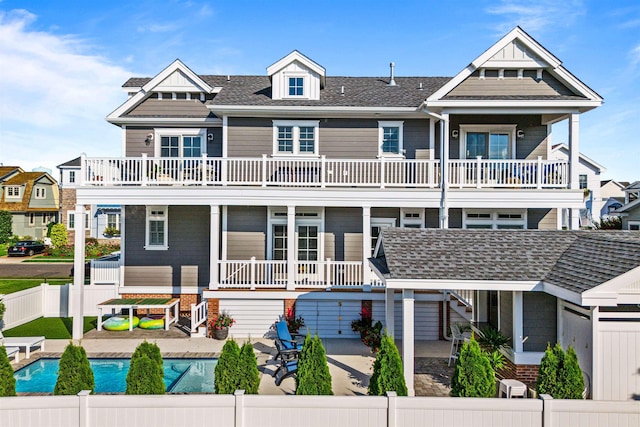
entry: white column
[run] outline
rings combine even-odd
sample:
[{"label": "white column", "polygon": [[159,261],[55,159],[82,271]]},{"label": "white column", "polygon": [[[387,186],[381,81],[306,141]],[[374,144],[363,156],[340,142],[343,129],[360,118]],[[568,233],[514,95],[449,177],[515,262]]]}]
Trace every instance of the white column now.
[{"label": "white column", "polygon": [[395,308],[394,289],[385,289],[385,322],[388,336],[395,337],[395,311],[394,313]]},{"label": "white column", "polygon": [[523,353],[523,338],[524,340],[523,331],[523,291],[513,291],[512,296],[513,300],[512,305],[513,331],[513,336],[514,344],[513,348],[515,353]]},{"label": "white column", "polygon": [[295,269],[296,261],[296,240],[295,217],[295,206],[287,206],[287,272],[288,270],[287,279],[287,290],[295,290],[295,277],[296,273]]},{"label": "white column", "polygon": [[428,145],[429,149],[429,159],[435,159],[435,120],[433,117],[429,117],[429,141]]},{"label": "white column", "polygon": [[218,268],[220,240],[220,205],[211,205],[210,208],[210,274],[209,289],[217,289],[219,285],[219,272]]},{"label": "white column", "polygon": [[440,137],[441,177],[441,193],[440,216],[440,228],[444,229],[448,228],[448,203],[447,199],[449,175],[448,171],[449,153],[449,135],[450,131],[449,120],[449,114],[443,112],[442,117],[443,118],[440,122],[440,129],[441,133]]},{"label": "white column", "polygon": [[74,262],[73,311],[72,315],[73,319],[72,336],[74,340],[81,340],[83,336],[84,292],[85,262],[85,209],[83,204],[76,204],[74,219],[75,238],[74,243]]},{"label": "white column", "polygon": [[363,284],[371,284],[371,271],[368,260],[372,256],[371,249],[371,208],[368,206],[363,206],[362,211],[362,234],[363,238],[362,267],[362,274]]},{"label": "white column", "polygon": [[[569,117],[569,151],[570,189],[575,190],[579,189],[579,114],[571,114]],[[579,208],[572,208],[570,211],[570,222],[569,227],[573,230],[579,229]]]},{"label": "white column", "polygon": [[591,383],[591,399],[596,400],[601,400],[603,396],[603,391],[600,382],[602,381],[604,374],[604,370],[601,364],[601,351],[607,351],[600,348],[599,335],[600,315],[599,306],[594,306],[591,311],[592,343],[592,360]]},{"label": "white column", "polygon": [[414,362],[415,354],[414,331],[415,327],[414,322],[414,291],[411,289],[403,289],[402,295],[403,321],[403,366],[406,384],[408,391],[408,396],[415,396],[414,381]]}]

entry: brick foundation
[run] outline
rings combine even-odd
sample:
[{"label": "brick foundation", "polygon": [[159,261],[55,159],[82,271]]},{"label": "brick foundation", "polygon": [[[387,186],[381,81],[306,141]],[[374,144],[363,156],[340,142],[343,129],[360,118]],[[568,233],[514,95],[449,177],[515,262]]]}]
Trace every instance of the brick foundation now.
[{"label": "brick foundation", "polygon": [[529,388],[534,387],[538,376],[539,369],[539,365],[516,365],[510,360],[505,358],[505,367],[497,373],[503,378],[509,378],[516,379],[526,384]]},{"label": "brick foundation", "polygon": [[208,308],[208,323],[212,321],[215,317],[217,317],[220,312],[220,300],[216,298],[210,298],[207,300]]},{"label": "brick foundation", "polygon": [[[198,304],[200,299],[199,294],[122,294],[121,298],[180,298],[179,311],[181,315],[190,315],[191,311],[191,304]],[[164,309],[149,309],[149,314],[164,314]],[[137,310],[135,314],[138,315],[138,313],[143,316],[148,312],[145,308],[140,310]]]}]

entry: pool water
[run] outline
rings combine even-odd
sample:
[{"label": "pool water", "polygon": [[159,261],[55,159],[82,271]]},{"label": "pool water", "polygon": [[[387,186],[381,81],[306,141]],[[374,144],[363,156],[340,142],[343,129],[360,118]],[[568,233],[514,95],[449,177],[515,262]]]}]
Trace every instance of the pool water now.
[{"label": "pool water", "polygon": [[[218,359],[164,359],[164,381],[168,393],[214,393],[214,369]],[[53,393],[58,373],[59,359],[47,358],[42,358],[15,372],[16,384],[16,391],[20,393],[28,392]],[[105,359],[90,358],[89,361],[94,374],[95,386],[95,393],[124,393],[126,389],[126,376],[129,369],[130,359]]]}]

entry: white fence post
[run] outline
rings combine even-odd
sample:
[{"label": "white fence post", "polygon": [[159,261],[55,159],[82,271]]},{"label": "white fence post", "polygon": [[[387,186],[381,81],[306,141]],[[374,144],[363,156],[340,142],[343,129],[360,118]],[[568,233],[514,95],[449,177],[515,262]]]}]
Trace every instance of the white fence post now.
[{"label": "white fence post", "polygon": [[393,391],[386,391],[387,399],[388,414],[387,425],[389,427],[396,427],[397,423],[397,416],[396,412],[397,406],[397,393]]},{"label": "white fence post", "polygon": [[81,390],[77,395],[79,399],[79,427],[89,427],[90,425],[88,403],[89,395],[91,394],[91,390]]},{"label": "white fence post", "polygon": [[553,427],[552,406],[553,397],[547,394],[542,394],[538,397],[542,400],[543,407],[542,405],[542,425],[545,427]]},{"label": "white fence post", "polygon": [[234,392],[235,400],[235,427],[244,427],[244,398],[245,390],[237,390]]}]

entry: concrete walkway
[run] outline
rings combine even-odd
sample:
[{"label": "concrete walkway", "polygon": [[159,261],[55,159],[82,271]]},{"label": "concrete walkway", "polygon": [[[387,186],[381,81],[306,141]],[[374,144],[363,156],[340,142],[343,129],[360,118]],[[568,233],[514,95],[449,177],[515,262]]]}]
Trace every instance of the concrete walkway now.
[{"label": "concrete walkway", "polygon": [[[359,339],[322,339],[325,347],[335,395],[366,395],[369,379],[371,375],[374,358],[369,349]],[[416,354],[416,389],[417,395],[439,396],[448,394],[448,390],[443,382],[441,366],[446,366],[450,343],[446,341],[420,341],[415,344]],[[261,375],[259,393],[267,395],[295,394],[295,378],[286,378],[278,388],[272,376],[278,365],[272,360],[276,352],[272,339],[261,338],[251,340],[255,350]],[[160,348],[164,356],[179,357],[218,357],[225,342],[207,338],[146,338],[149,342],[155,342]],[[80,341],[90,357],[129,357],[136,347],[144,338],[102,338],[96,339],[86,338]],[[69,343],[69,340],[46,340],[45,346],[46,352],[33,351],[30,359],[24,359],[24,353],[20,357],[20,362],[13,364],[14,369],[18,369],[41,357],[59,357]],[[424,373],[422,367],[429,365],[434,362],[437,370],[434,374]],[[236,339],[241,346],[246,340],[242,338]],[[400,350],[402,342],[397,342]],[[424,360],[431,362],[425,364]]]}]

